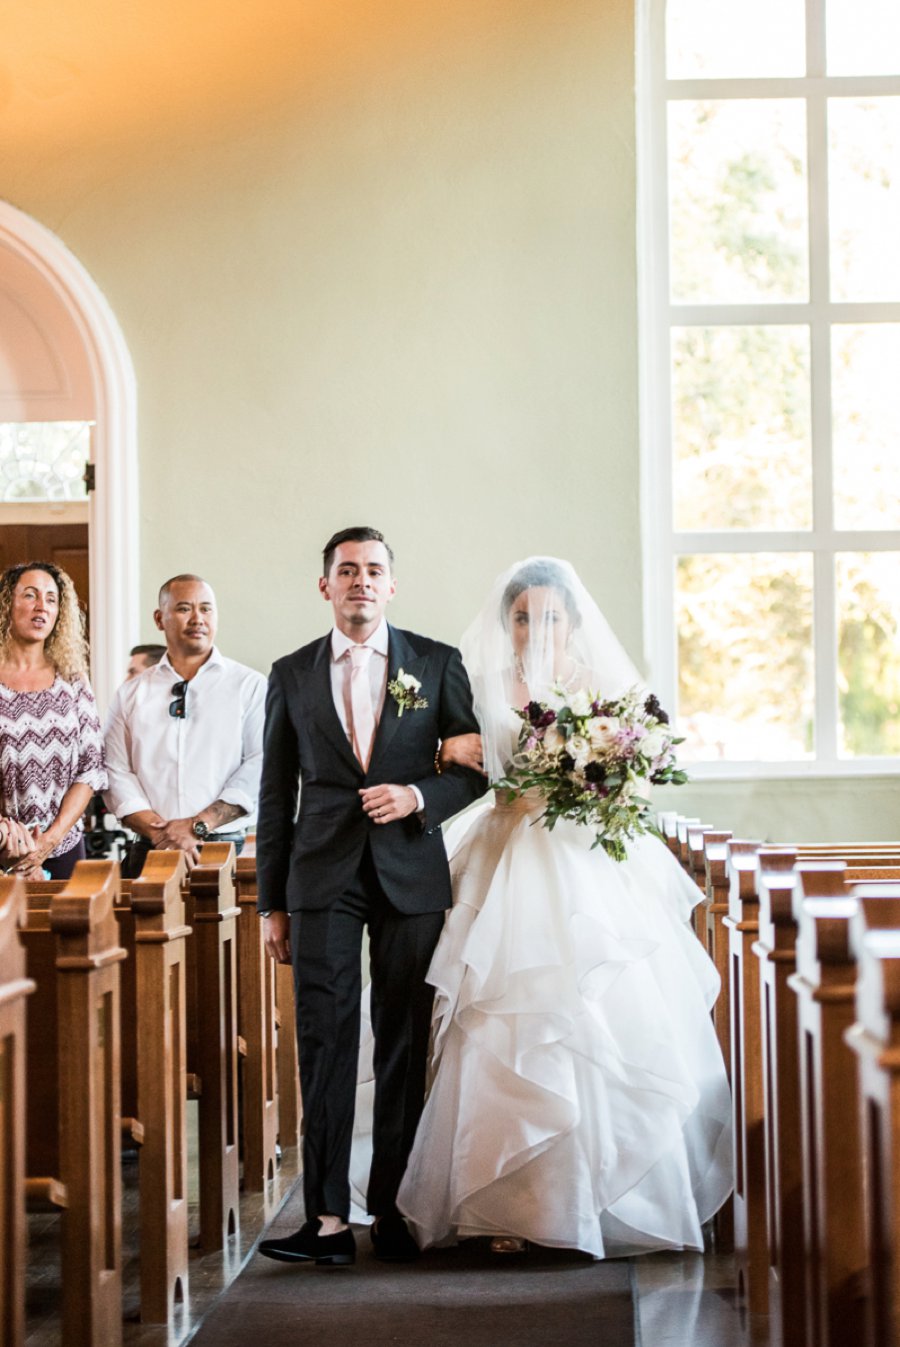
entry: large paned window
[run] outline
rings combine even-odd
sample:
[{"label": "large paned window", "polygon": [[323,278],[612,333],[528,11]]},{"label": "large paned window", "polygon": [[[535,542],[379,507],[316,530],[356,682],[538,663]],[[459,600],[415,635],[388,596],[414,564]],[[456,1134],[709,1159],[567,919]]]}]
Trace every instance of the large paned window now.
[{"label": "large paned window", "polygon": [[762,0],[740,5],[716,0],[646,0],[641,19],[642,406],[648,645],[656,688],[676,709],[684,759],[697,775],[883,771],[900,760],[900,2],[894,0]]}]

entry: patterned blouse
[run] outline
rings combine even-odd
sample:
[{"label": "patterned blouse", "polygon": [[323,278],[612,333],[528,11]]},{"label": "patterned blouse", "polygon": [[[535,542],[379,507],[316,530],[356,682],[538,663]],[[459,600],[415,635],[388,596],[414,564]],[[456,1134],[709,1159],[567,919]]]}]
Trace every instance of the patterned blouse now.
[{"label": "patterned blouse", "polygon": [[[95,792],[107,786],[101,729],[94,696],[87,682],[77,677],[70,682],[58,674],[50,688],[34,691],[15,691],[0,682],[0,814],[16,819],[30,828],[48,829],[58,814],[64,797],[74,783],[86,783]],[[63,855],[77,845],[84,827],[80,818],[51,855]]]}]

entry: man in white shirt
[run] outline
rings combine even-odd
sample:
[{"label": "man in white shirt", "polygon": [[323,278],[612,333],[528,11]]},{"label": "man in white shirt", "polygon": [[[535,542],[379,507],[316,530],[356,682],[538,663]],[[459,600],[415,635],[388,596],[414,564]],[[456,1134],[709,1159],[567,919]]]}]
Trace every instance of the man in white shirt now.
[{"label": "man in white shirt", "polygon": [[199,858],[199,846],[207,839],[240,841],[255,819],[261,770],[266,678],[256,671],[223,656],[214,643],[217,626],[216,600],[211,587],[198,575],[179,575],[164,583],[153,619],[166,638],[166,653],[159,662],[121,686],[111,707],[104,736],[110,786],[104,796],[108,809],[139,836],[122,871],[132,876],[139,873],[149,849],[181,849],[191,869]]}]

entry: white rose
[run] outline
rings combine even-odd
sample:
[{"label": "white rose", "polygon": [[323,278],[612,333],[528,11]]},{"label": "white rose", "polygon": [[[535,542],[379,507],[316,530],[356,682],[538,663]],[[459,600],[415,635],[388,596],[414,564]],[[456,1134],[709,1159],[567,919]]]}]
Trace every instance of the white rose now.
[{"label": "white rose", "polygon": [[585,690],[579,689],[574,692],[569,699],[569,705],[574,715],[578,717],[583,717],[589,715],[592,703],[591,699]]},{"label": "white rose", "polygon": [[591,746],[595,751],[602,752],[613,743],[619,729],[619,720],[612,717],[595,717],[588,722],[586,727]]},{"label": "white rose", "polygon": [[655,729],[648,732],[641,741],[640,751],[643,756],[652,761],[663,753],[668,743],[668,738],[660,729]]},{"label": "white rose", "polygon": [[591,754],[591,745],[588,739],[581,735],[572,735],[566,743],[566,750],[574,760],[576,765],[579,769],[583,767],[589,759]]},{"label": "white rose", "polygon": [[421,682],[412,675],[404,672],[403,668],[399,668],[397,676],[397,680],[404,689],[418,692],[421,687]]}]

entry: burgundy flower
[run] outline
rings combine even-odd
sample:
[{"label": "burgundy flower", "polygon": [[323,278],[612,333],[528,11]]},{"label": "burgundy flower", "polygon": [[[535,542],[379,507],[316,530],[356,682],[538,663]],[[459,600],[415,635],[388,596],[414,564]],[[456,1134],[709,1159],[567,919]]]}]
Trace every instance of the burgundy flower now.
[{"label": "burgundy flower", "polygon": [[654,694],[650,694],[646,699],[644,705],[644,709],[647,715],[653,717],[662,724],[669,724],[669,716],[661,706],[657,698]]}]

